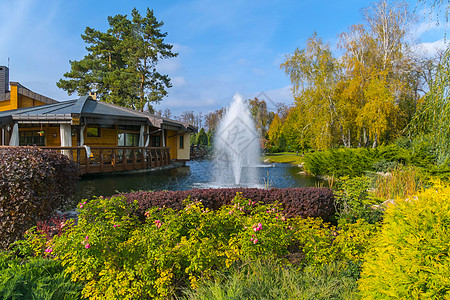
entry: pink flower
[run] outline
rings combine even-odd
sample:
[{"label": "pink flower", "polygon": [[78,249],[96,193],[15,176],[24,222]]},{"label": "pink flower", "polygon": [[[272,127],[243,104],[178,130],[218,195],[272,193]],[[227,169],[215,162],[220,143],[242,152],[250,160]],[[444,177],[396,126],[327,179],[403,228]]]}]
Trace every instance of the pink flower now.
[{"label": "pink flower", "polygon": [[89,236],[86,236],[85,239],[88,240],[89,238]]},{"label": "pink flower", "polygon": [[82,205],[80,205],[81,210],[84,206]]},{"label": "pink flower", "polygon": [[50,253],[54,250],[52,248],[48,248],[46,249],[45,250],[46,253]]},{"label": "pink flower", "polygon": [[255,239],[251,238],[250,241],[253,241]]},{"label": "pink flower", "polygon": [[119,225],[114,224],[113,226],[114,228],[119,227]]},{"label": "pink flower", "polygon": [[231,211],[229,211],[229,215],[230,215],[234,212]]},{"label": "pink flower", "polygon": [[253,242],[255,245],[258,241],[258,239],[254,239]]},{"label": "pink flower", "polygon": [[83,204],[86,204],[88,202],[84,201]]},{"label": "pink flower", "polygon": [[86,249],[89,249],[91,246],[88,242],[85,246]]},{"label": "pink flower", "polygon": [[160,220],[156,220],[155,223],[157,228],[160,228],[162,224]]}]

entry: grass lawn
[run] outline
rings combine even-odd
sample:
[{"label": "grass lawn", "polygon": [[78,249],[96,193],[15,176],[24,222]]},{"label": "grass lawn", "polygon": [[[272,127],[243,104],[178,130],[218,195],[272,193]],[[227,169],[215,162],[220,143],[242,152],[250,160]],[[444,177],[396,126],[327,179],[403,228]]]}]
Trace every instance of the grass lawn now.
[{"label": "grass lawn", "polygon": [[270,159],[270,162],[277,163],[284,163],[299,164],[303,163],[303,158],[300,153],[299,153],[298,157],[295,152],[281,152],[279,153],[270,153],[266,154],[263,158],[263,160]]}]

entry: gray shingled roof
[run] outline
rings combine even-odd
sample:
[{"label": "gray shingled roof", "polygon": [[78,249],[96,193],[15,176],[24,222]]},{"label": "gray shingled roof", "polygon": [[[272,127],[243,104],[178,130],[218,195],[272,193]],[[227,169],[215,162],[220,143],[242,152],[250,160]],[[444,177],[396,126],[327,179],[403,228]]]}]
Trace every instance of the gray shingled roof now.
[{"label": "gray shingled roof", "polygon": [[130,122],[134,124],[151,124],[156,127],[160,128],[164,125],[179,130],[196,131],[195,127],[177,121],[164,118],[115,105],[108,103],[96,101],[89,96],[83,96],[78,99],[59,102],[57,103],[18,109],[0,112],[0,126],[10,124],[15,121],[30,123],[37,122],[54,123],[70,123],[74,117],[79,118],[84,118],[89,123],[94,123],[96,122],[116,124]]}]

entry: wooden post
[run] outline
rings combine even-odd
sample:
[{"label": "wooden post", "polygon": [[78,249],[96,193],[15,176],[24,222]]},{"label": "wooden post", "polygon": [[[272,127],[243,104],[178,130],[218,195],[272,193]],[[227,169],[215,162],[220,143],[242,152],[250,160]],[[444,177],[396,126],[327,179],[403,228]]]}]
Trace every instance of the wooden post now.
[{"label": "wooden post", "polygon": [[136,164],[136,157],[135,148],[133,148],[131,154],[132,152],[133,162],[133,170],[136,170],[137,169]]},{"label": "wooden post", "polygon": [[112,150],[111,159],[112,159],[111,162],[114,172],[116,169],[116,149],[114,149]]},{"label": "wooden post", "polygon": [[144,169],[146,165],[145,161],[144,148],[140,148],[141,154],[141,169]]},{"label": "wooden post", "polygon": [[86,173],[89,173],[89,163],[90,163],[89,159],[90,159],[87,153],[86,149],[84,149],[85,153],[86,169]]},{"label": "wooden post", "polygon": [[123,169],[126,170],[127,164],[126,150],[124,148],[123,150],[122,156],[123,162]]},{"label": "wooden post", "polygon": [[104,160],[103,153],[103,149],[100,148],[99,151],[100,151],[99,155],[100,153],[100,171],[103,172],[104,170],[104,164],[103,166]]}]

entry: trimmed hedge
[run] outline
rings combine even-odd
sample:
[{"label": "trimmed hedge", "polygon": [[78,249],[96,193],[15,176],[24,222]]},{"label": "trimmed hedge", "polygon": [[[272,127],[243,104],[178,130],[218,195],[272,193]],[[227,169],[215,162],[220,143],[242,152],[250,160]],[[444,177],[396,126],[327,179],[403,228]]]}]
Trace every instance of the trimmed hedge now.
[{"label": "trimmed hedge", "polygon": [[146,210],[152,207],[169,207],[178,210],[183,209],[183,200],[188,199],[201,201],[204,207],[209,209],[216,210],[225,205],[229,205],[238,192],[245,198],[250,199],[257,203],[269,204],[277,202],[283,206],[285,217],[293,217],[297,216],[306,217],[320,217],[326,220],[330,220],[335,213],[334,196],[332,190],[325,188],[316,188],[309,187],[305,188],[288,188],[284,189],[274,188],[268,190],[264,189],[250,188],[205,189],[196,189],[185,191],[158,191],[150,192],[144,191],[122,194],[129,202],[137,200],[139,207],[138,215],[143,216]]},{"label": "trimmed hedge", "polygon": [[21,238],[26,230],[35,225],[39,221],[48,219],[55,209],[62,207],[67,204],[75,189],[80,173],[77,165],[66,156],[54,151],[43,150],[35,147],[2,147],[0,151],[0,237],[0,248],[5,248],[13,242]]}]

